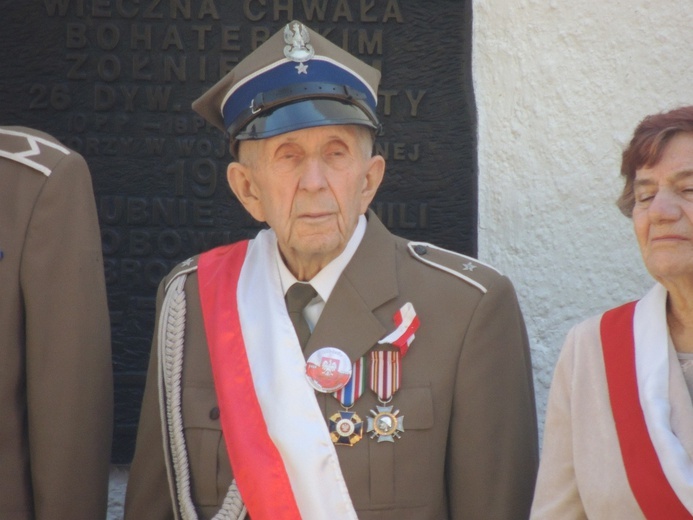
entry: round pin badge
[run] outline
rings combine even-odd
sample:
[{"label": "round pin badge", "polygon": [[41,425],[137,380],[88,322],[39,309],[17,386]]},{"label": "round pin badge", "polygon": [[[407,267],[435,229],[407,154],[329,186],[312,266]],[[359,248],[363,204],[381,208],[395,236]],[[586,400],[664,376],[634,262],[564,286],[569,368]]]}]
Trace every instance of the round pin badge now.
[{"label": "round pin badge", "polygon": [[312,354],[309,358],[306,365],[306,376],[310,384],[315,390],[325,393],[332,393],[342,388],[349,382],[352,372],[352,364],[348,356],[342,350],[332,347],[323,347]]}]

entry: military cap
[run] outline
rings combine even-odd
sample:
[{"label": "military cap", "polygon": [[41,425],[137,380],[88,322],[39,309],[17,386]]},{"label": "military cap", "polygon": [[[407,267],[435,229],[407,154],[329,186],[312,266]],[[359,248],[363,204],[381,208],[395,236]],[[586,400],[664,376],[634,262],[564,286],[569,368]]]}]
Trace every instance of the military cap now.
[{"label": "military cap", "polygon": [[379,123],[376,113],[377,92],[381,73],[299,22],[292,21],[266,41],[240,62],[224,77],[193,103],[193,109],[215,126],[228,133],[234,154],[239,140],[262,139],[305,128],[327,125],[356,124],[378,129]]}]

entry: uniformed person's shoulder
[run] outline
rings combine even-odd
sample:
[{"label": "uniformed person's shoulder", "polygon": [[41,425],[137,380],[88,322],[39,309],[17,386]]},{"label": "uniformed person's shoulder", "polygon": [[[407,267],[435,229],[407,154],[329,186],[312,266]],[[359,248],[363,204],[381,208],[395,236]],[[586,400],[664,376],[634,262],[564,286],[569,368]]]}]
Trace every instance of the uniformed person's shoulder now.
[{"label": "uniformed person's shoulder", "polygon": [[198,265],[199,255],[196,255],[181,262],[174,267],[164,279],[163,283],[166,291],[176,279],[182,276],[186,276],[197,271]]},{"label": "uniformed person's shoulder", "polygon": [[55,138],[47,133],[36,129],[18,126],[0,126],[0,160],[7,160],[28,167],[28,171],[37,172],[49,177],[57,165],[68,157],[84,162],[80,155],[63,145]]},{"label": "uniformed person's shoulder", "polygon": [[430,268],[448,274],[452,277],[475,288],[484,293],[502,277],[501,273],[495,268],[472,257],[436,246],[425,242],[407,241],[406,246],[409,254],[413,259]]}]

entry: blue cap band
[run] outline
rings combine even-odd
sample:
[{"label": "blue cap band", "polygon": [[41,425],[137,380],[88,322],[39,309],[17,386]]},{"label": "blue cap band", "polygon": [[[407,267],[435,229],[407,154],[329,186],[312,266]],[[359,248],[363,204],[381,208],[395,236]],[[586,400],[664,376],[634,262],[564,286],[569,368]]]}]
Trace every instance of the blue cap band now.
[{"label": "blue cap band", "polygon": [[[347,93],[350,88],[360,94],[358,105],[365,105],[369,117],[375,114],[377,99],[367,84],[355,74],[332,61],[316,57],[303,63],[285,60],[253,77],[233,90],[223,104],[222,111],[225,127],[229,130],[232,139],[251,120],[262,115],[264,110],[261,106],[254,110],[253,103],[259,93],[274,92],[274,108],[284,103],[291,103],[297,100],[294,94],[301,84],[309,84],[324,83],[348,87],[343,97],[344,101],[348,103],[351,98]],[[281,93],[283,87],[287,87],[285,102],[276,93]],[[322,97],[316,93],[315,98]],[[247,115],[250,109],[251,117]]]}]

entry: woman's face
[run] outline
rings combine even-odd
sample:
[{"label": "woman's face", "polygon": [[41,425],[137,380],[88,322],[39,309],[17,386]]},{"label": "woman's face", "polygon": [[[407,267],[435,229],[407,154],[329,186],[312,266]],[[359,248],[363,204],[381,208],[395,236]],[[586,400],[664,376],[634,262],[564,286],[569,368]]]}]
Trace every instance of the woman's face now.
[{"label": "woman's face", "polygon": [[636,171],[634,188],[635,204],[632,216],[635,232],[646,267],[653,277],[666,286],[670,283],[682,282],[684,278],[693,281],[693,133],[679,133],[674,136],[665,147],[661,160],[654,166],[642,168]]}]

